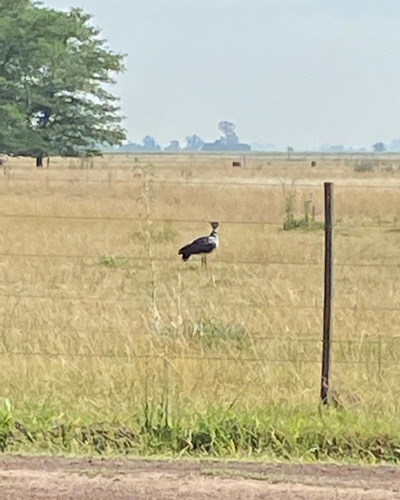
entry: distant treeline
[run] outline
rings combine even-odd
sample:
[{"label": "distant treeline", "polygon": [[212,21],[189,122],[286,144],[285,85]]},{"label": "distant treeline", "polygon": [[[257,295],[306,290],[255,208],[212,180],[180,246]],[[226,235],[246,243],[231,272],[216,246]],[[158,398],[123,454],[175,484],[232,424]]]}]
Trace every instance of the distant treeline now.
[{"label": "distant treeline", "polygon": [[147,135],[143,138],[141,144],[130,141],[116,149],[121,152],[157,152],[164,151],[169,152],[192,151],[250,151],[252,147],[248,144],[240,143],[239,138],[235,132],[236,126],[231,122],[223,121],[219,123],[218,127],[222,134],[219,139],[211,143],[206,143],[196,134],[186,137],[186,145],[182,147],[178,140],[172,140],[168,146],[163,148],[159,145],[154,137]]}]

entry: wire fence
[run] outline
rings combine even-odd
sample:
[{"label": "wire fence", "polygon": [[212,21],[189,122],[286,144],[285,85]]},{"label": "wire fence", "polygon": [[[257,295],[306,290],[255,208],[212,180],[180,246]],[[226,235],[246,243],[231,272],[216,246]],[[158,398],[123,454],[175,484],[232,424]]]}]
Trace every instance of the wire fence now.
[{"label": "wire fence", "polygon": [[[107,296],[91,296],[83,295],[79,296],[71,295],[43,294],[32,294],[24,293],[20,294],[0,293],[0,297],[5,299],[28,300],[34,300],[50,302],[63,301],[78,302],[82,303],[89,302],[107,304],[111,304],[136,301],[137,303],[137,298],[128,294],[124,295],[120,294],[110,298]],[[290,310],[321,311],[323,304],[295,304],[291,303],[284,305],[278,305],[274,302],[266,301],[260,302],[219,301],[217,306],[228,308],[246,308],[262,310],[269,308],[276,310]],[[366,307],[355,304],[351,306],[335,306],[335,310],[339,311],[356,312],[362,313],[365,312],[400,312],[400,304],[398,307],[382,306],[376,306]],[[195,302],[185,302],[190,308],[204,308],[204,304],[200,304]],[[156,300],[160,303],[170,300],[161,298]]]},{"label": "wire fence", "polygon": [[[27,345],[27,338],[18,346],[7,347],[8,335],[14,336],[17,342],[21,333],[15,325],[15,311],[4,311],[4,321],[0,328],[0,356],[36,358],[123,359],[130,361],[136,360],[203,361],[237,363],[253,363],[295,365],[321,364],[321,333],[315,329],[307,331],[294,329],[278,331],[270,334],[261,329],[248,335],[249,340],[256,343],[263,342],[266,347],[256,355],[239,352],[235,355],[205,352],[201,354],[167,352],[155,353],[134,352],[135,341],[139,339],[153,339],[160,336],[157,332],[114,327],[110,328],[99,322],[99,327],[65,328],[61,325],[38,328],[31,319],[25,326],[30,329],[30,335],[48,335],[58,339],[72,334],[84,339],[89,332],[100,338],[105,336],[129,339],[132,349],[88,350],[84,353],[82,349],[47,349]],[[338,338],[331,339],[334,365],[361,365],[365,367],[377,366],[380,370],[386,367],[400,366],[400,335],[385,335],[377,322],[365,337],[356,339]],[[69,292],[35,292],[28,288],[19,292],[12,291],[12,283],[5,282],[0,292],[3,305],[8,300],[55,303],[98,303],[111,305],[138,304],[151,310],[152,305],[170,301],[170,297],[159,297],[155,300],[147,291],[142,296],[127,293],[99,294],[83,294],[77,290]],[[0,220],[56,221],[61,224],[65,221],[110,223],[119,222],[143,224],[155,223],[164,224],[196,224],[205,223],[203,219],[124,216],[100,216],[86,215],[15,213],[3,211],[0,215]],[[226,297],[218,299],[218,307],[228,311],[253,310],[264,311],[279,311],[284,315],[291,310],[309,312],[322,316],[322,292],[313,303],[288,301],[280,304],[275,300],[256,300],[242,299],[239,293],[234,301]],[[280,258],[251,259],[218,257],[212,262],[215,270],[222,266],[262,267],[281,267],[310,269],[310,274],[322,271],[322,254],[310,260],[300,259],[290,261]],[[102,256],[93,252],[84,253],[28,252],[13,249],[0,252],[1,259],[76,261],[90,260],[92,265],[98,266]],[[395,270],[400,268],[400,264],[393,262],[395,255],[392,260],[383,259],[377,262],[335,260],[334,267],[344,276],[353,269]],[[385,305],[358,303],[334,306],[334,311],[349,313],[400,313],[400,304],[393,300],[392,304]],[[180,264],[177,257],[150,255],[134,256],[124,254],[112,256],[134,266],[139,263],[145,264],[149,270],[153,264]],[[258,226],[279,227],[283,223],[266,220],[238,220],[226,218],[219,221],[226,226]],[[84,180],[49,178],[45,182],[113,183],[143,186],[143,181],[109,179],[89,179]],[[280,187],[281,183],[227,182],[223,187]],[[374,188],[399,190],[400,180],[398,185],[373,185],[341,184],[339,188]],[[379,229],[388,225],[397,227],[397,221],[387,222],[354,222],[354,226],[371,227]],[[203,310],[212,300],[199,303],[192,299],[183,298],[190,311]],[[268,353],[268,343],[279,343],[283,349],[288,346],[286,355],[278,354],[276,349]],[[189,181],[191,185],[208,187],[221,186],[221,182]],[[187,181],[151,181],[155,185],[188,185]],[[12,182],[37,182],[37,179],[14,178]],[[301,187],[318,188],[316,183],[302,183]],[[253,291],[252,285],[246,285],[246,292]],[[336,232],[343,226],[338,222],[335,227]],[[161,335],[161,340],[167,340],[167,336]],[[347,222],[346,229],[352,226]],[[311,346],[309,350],[303,346]]]},{"label": "wire fence", "polygon": [[[0,179],[0,182],[7,186],[16,185],[19,183],[40,183],[48,187],[52,184],[84,185],[97,184],[105,186],[120,185],[135,187],[142,187],[145,181],[154,186],[170,186],[183,187],[188,186],[220,189],[222,185],[227,188],[233,187],[236,188],[258,188],[262,189],[287,187],[292,186],[298,188],[318,189],[321,184],[320,178],[292,182],[291,177],[274,180],[263,181],[256,177],[242,178],[236,181],[227,181],[203,180],[197,180],[182,178],[182,180],[175,180],[153,179],[147,181],[141,178],[121,179],[115,178],[110,172],[107,177],[102,179],[95,179],[74,177],[68,178],[45,176],[47,177],[18,177],[7,175]],[[364,179],[362,183],[357,180],[352,182],[349,180],[336,179],[335,182],[341,189],[353,189],[355,188],[371,190],[381,189],[386,190],[398,190],[400,186],[400,179],[386,183],[371,181],[370,183]]]},{"label": "wire fence", "polygon": [[[4,213],[0,213],[0,218],[9,219],[47,220],[59,220],[109,222],[120,222],[139,223],[144,224],[149,223],[178,224],[204,224],[204,219],[184,218],[168,218],[150,217],[147,219],[143,217],[123,216],[114,216],[70,215],[19,213]],[[383,226],[397,226],[400,230],[400,225],[398,220],[387,220],[377,219],[374,223],[362,221],[358,222],[349,220],[338,222],[334,225],[336,229],[352,227],[371,228],[380,228]],[[282,221],[260,220],[245,219],[247,220],[220,218],[219,223],[226,225],[236,225],[251,226],[255,225],[266,226],[282,227]]]},{"label": "wire fence", "polygon": [[[234,259],[223,259],[219,258],[213,261],[213,265],[217,266],[222,264],[227,265],[250,266],[259,266],[263,267],[276,266],[301,267],[320,267],[324,264],[321,262],[292,262],[276,260],[261,261]],[[31,258],[35,259],[90,260],[94,260],[98,261],[103,255],[87,254],[88,255],[78,254],[56,254],[26,253],[0,252],[0,257],[4,257],[26,259]],[[359,263],[355,262],[351,263],[346,263],[338,262],[334,264],[336,268],[356,268],[389,269],[400,269],[400,264],[390,263]],[[145,257],[136,257],[124,255],[113,254],[112,257],[126,261],[150,263],[148,262],[172,263],[176,263],[178,259],[170,257]]]},{"label": "wire fence", "polygon": [[[255,266],[261,266],[265,267],[272,266],[305,267],[321,267],[323,264],[322,259],[318,260],[304,260],[292,261],[267,258],[264,260],[257,260],[232,258],[230,259],[219,257],[212,262],[214,266],[222,265]],[[32,259],[93,260],[97,261],[107,254],[97,254],[91,253],[85,254],[53,253],[26,252],[8,251],[0,251],[0,257],[22,259]],[[335,268],[356,268],[389,269],[400,269],[400,263],[388,262],[347,262],[335,261]],[[164,263],[178,263],[177,259],[171,256],[165,257],[154,255],[150,257],[145,255],[139,256],[134,256],[122,254],[113,254],[111,256],[116,259],[127,262],[138,262],[149,263],[150,261]],[[101,220],[111,220],[106,218]],[[168,222],[169,218],[164,220]]]},{"label": "wire fence", "polygon": [[[122,360],[130,361],[141,360],[155,361],[162,360],[169,362],[178,361],[214,362],[243,363],[262,363],[265,367],[270,364],[299,366],[306,365],[320,364],[321,360],[317,350],[321,348],[321,342],[316,339],[292,339],[296,344],[309,343],[314,343],[316,348],[312,352],[291,350],[290,354],[281,356],[264,354],[250,356],[242,353],[235,355],[214,353],[200,354],[186,353],[175,353],[168,350],[163,351],[160,347],[158,354],[137,352],[133,349],[106,351],[97,351],[81,349],[68,349],[4,348],[4,345],[0,349],[0,356],[5,357],[50,358],[60,359],[64,358],[89,359]],[[376,366],[382,374],[385,369],[400,366],[400,348],[399,339],[387,338],[380,338],[380,340],[358,342],[349,340],[333,341],[333,361],[335,365],[351,366],[352,365],[364,367],[367,373],[371,374],[371,370]],[[281,340],[282,344],[289,343],[287,339]],[[338,345],[341,349],[334,349]],[[275,337],[273,340],[278,341]]]},{"label": "wire fence", "polygon": [[[0,351],[0,356],[30,357],[49,358],[79,358],[83,359],[87,358],[116,360],[121,359],[133,361],[136,360],[160,360],[173,361],[177,360],[184,361],[204,361],[219,362],[242,363],[266,363],[294,365],[321,364],[321,358],[310,359],[309,357],[299,358],[299,356],[291,358],[261,357],[240,357],[214,356],[210,355],[206,356],[180,355],[168,354],[164,355],[130,354],[123,353],[119,354],[111,353],[92,353],[70,352],[62,351],[58,352],[44,351]],[[380,366],[384,364],[385,367],[394,367],[399,365],[399,361],[390,361],[371,358],[368,360],[358,360],[354,359],[348,360],[334,360],[335,364],[340,365],[362,365],[367,367],[367,369],[374,365]]]}]

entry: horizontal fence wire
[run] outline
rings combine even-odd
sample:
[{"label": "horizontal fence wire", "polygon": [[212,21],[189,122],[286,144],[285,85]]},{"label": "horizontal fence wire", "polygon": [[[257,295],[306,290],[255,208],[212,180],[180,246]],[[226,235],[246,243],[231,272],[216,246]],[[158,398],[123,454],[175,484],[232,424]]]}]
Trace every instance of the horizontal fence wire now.
[{"label": "horizontal fence wire", "polygon": [[[180,354],[168,354],[162,355],[126,353],[97,353],[93,352],[87,353],[77,352],[13,350],[0,350],[0,356],[32,357],[47,358],[81,358],[111,359],[142,360],[161,360],[169,362],[181,360],[184,361],[201,361],[247,363],[268,363],[300,365],[305,364],[321,364],[321,358],[305,358],[295,357],[291,358],[259,357],[211,356],[213,355],[205,356]],[[371,365],[381,366],[382,360],[378,355],[375,359],[363,359],[339,360],[335,359],[335,364],[340,365],[365,365],[368,367]],[[396,366],[400,366],[400,359],[393,361],[384,360],[384,367]]]},{"label": "horizontal fence wire", "polygon": [[[78,329],[69,327],[67,328],[59,327],[52,329],[30,326],[30,332],[50,334],[55,333],[84,334],[88,333],[107,334],[123,333],[130,336],[134,339],[141,339],[172,340],[185,337],[188,340],[196,339],[198,335],[189,333],[184,334],[180,333],[176,333],[136,330],[115,327],[101,328],[91,327]],[[298,333],[291,331],[289,337],[287,331],[282,331],[271,334],[245,333],[244,338],[259,341],[278,341],[284,343],[303,344],[321,344],[322,340],[319,332],[298,332]],[[344,339],[332,339],[332,345],[359,346],[373,346],[400,342],[400,335],[382,335],[378,334],[374,338]],[[5,327],[0,325],[0,332],[3,334],[19,331],[19,327]]]},{"label": "horizontal fence wire", "polygon": [[320,359],[296,359],[253,357],[216,356],[180,355],[155,355],[145,354],[123,353],[92,353],[73,352],[33,351],[8,351],[0,349],[0,356],[26,356],[49,357],[53,358],[58,357],[96,358],[113,359],[126,359],[164,360],[168,361],[177,360],[208,361],[231,362],[253,362],[288,363],[304,363],[309,364],[320,363]]},{"label": "horizontal fence wire", "polygon": [[[227,264],[232,265],[267,266],[294,266],[303,267],[322,266],[323,262],[313,261],[299,261],[295,262],[276,260],[262,261],[231,259],[221,259],[219,258],[212,261],[212,265]],[[79,260],[98,260],[107,255],[79,254],[52,254],[34,253],[0,252],[0,257],[15,258],[25,258]],[[131,256],[111,254],[108,256],[126,261],[150,262],[161,262],[180,263],[180,258],[165,257]],[[400,268],[400,263],[370,263],[348,262],[335,262],[335,267],[350,268],[379,268],[377,269],[387,268],[391,269],[396,268]]]},{"label": "horizontal fence wire", "polygon": [[[68,259],[77,260],[82,259],[99,260],[106,255],[96,255],[90,254],[86,255],[78,254],[51,254],[29,253],[0,252],[0,257],[25,258],[64,259]],[[319,262],[304,262],[272,261],[265,262],[260,261],[229,259],[219,259],[217,260],[213,260],[213,264],[248,265],[264,266],[275,265],[298,266],[320,266],[323,264]],[[152,262],[160,262],[181,263],[180,258],[164,257],[136,257],[112,254],[111,257],[125,261]],[[395,267],[400,267],[400,265],[396,265]]]},{"label": "horizontal fence wire", "polygon": [[[57,301],[55,300],[66,301],[92,302],[111,303],[120,303],[124,301],[131,301],[137,298],[127,295],[117,295],[112,298],[109,298],[105,296],[60,296],[47,294],[16,294],[0,293],[0,297],[4,298],[21,300],[25,299],[36,300]],[[264,308],[269,305],[268,302],[257,303],[245,302],[219,302],[218,305],[228,307],[243,307]],[[279,306],[271,304],[274,308],[283,309],[303,309],[307,310],[320,309],[322,305],[301,305],[291,304]],[[195,303],[188,303],[192,307],[204,307],[204,305]],[[157,302],[162,302],[164,299],[158,299]],[[148,306],[144,302],[142,306]]]},{"label": "horizontal fence wire", "polygon": [[[97,216],[65,215],[28,214],[18,214],[0,213],[0,218],[21,219],[32,219],[55,220],[74,220],[107,222],[108,221],[113,222],[118,221],[135,222],[144,224],[157,223],[165,223],[163,224],[174,223],[183,224],[188,223],[193,224],[200,223],[204,224],[206,221],[203,219],[188,219],[166,218],[144,218],[128,216]],[[281,226],[283,223],[263,220],[227,220],[221,219],[218,223],[229,225],[266,225]]]},{"label": "horizontal fence wire", "polygon": [[[134,349],[129,347],[119,351],[108,350],[104,352],[85,351],[85,349],[73,350],[27,349],[10,349],[3,346],[0,349],[0,356],[36,357],[51,358],[61,358],[65,357],[76,358],[125,359],[130,361],[139,360],[163,360],[169,362],[176,360],[208,361],[217,362],[235,362],[291,364],[299,365],[304,364],[320,364],[320,358],[307,357],[307,351],[302,351],[297,354],[287,357],[253,356],[210,354],[196,354],[163,352],[158,354],[142,353],[136,353]],[[400,336],[379,335],[370,339],[332,339],[332,346],[339,346],[356,349],[350,352],[354,359],[338,359],[334,352],[335,364],[344,365],[376,365],[382,368],[382,348],[391,348],[400,341]],[[304,331],[298,336],[284,336],[286,332],[257,335],[248,334],[245,336],[254,341],[279,341],[282,345],[293,344],[298,347],[302,344],[313,344],[319,347],[322,342],[321,338],[302,337]],[[155,332],[141,332],[126,330],[135,340],[142,338],[152,338],[162,341],[168,341],[167,348],[171,346],[170,342],[182,337],[171,334],[162,334]],[[99,334],[120,332],[124,329],[117,328],[99,329],[85,329],[59,328],[59,333],[86,333],[90,330]],[[384,359],[384,367],[400,366],[400,356],[399,359]],[[374,356],[364,351],[368,348],[375,348]],[[0,331],[11,333],[14,329],[2,327]],[[187,334],[187,340],[196,340],[196,335]],[[45,333],[39,328],[31,328],[31,331]]]},{"label": "horizontal fence wire", "polygon": [[[144,224],[162,223],[165,224],[202,224],[206,222],[205,219],[181,218],[161,218],[148,216],[148,218],[143,217],[123,216],[99,216],[55,214],[0,213],[0,218],[9,219],[27,219],[50,220],[94,221],[103,222],[134,222]],[[335,230],[357,228],[379,228],[386,227],[392,230],[395,225],[400,231],[400,227],[397,221],[376,220],[375,224],[362,222],[353,224],[346,222],[335,223]],[[220,219],[219,222],[224,225],[240,225],[251,226],[253,225],[282,227],[283,221],[259,220],[248,220]]]},{"label": "horizontal fence wire", "polygon": [[[127,180],[107,178],[105,179],[78,179],[36,178],[11,178],[2,180],[7,184],[30,183],[28,182],[36,183],[41,182],[49,187],[51,183],[82,184],[80,185],[91,184],[112,185],[116,184],[142,187],[144,184],[144,180]],[[184,180],[179,181],[157,180],[149,180],[149,185],[164,186],[208,187],[216,187],[221,188],[221,183],[217,181],[206,181]],[[235,182],[230,181],[223,183],[223,187],[238,187],[271,188],[283,187],[283,183],[263,182],[265,183],[255,182],[243,182],[239,181]],[[299,187],[315,188],[320,186],[320,183],[303,183],[295,186]]]},{"label": "horizontal fence wire", "polygon": [[[112,304],[116,303],[127,302],[135,300],[135,297],[127,295],[118,295],[113,298],[98,296],[66,296],[30,294],[11,294],[3,293],[0,297],[7,299],[25,300],[26,299],[32,300],[59,301],[76,301],[83,302],[108,303]],[[301,310],[318,311],[322,309],[322,303],[309,305],[299,304],[295,304],[277,305],[272,302],[265,301],[263,302],[218,302],[218,306],[233,308],[238,308],[242,307],[249,308],[253,308],[262,310],[268,307],[278,310],[285,310],[289,309]],[[350,306],[335,306],[335,310],[354,312],[400,312],[400,307],[383,306],[381,307],[366,307],[355,304]],[[200,308],[209,307],[210,304],[187,303],[187,305],[193,308]],[[169,299],[158,299],[158,303]],[[148,306],[144,302],[142,306]]]},{"label": "horizontal fence wire", "polygon": [[[159,224],[203,224],[208,221],[201,219],[185,218],[187,219],[177,218],[140,217],[128,216],[100,216],[56,214],[0,213],[0,218],[8,219],[49,220],[54,220],[102,222],[118,222],[139,223],[144,225]],[[400,226],[397,221],[377,220],[373,223],[365,222],[356,223],[344,222],[335,223],[334,229],[337,231],[343,229],[348,230],[352,228],[372,228],[381,229],[386,227],[390,230],[400,230]],[[222,225],[267,226],[282,227],[284,221],[258,220],[246,220],[220,219],[219,222]],[[336,236],[341,236],[339,231]]]},{"label": "horizontal fence wire", "polygon": [[[260,182],[259,179],[252,182],[248,179],[241,181],[229,181],[221,183],[217,181],[193,180],[162,180],[148,179],[149,184],[165,186],[212,187],[232,187],[275,188],[283,187],[289,185],[298,188],[319,188],[321,185],[321,179],[315,179],[314,183],[311,179],[305,182],[294,182],[289,178],[281,181],[271,182]],[[144,186],[144,179],[136,180],[113,179],[111,175],[108,178],[102,179],[54,178],[49,177],[39,178],[22,178],[9,176],[0,178],[0,183],[8,184],[27,183],[31,182],[34,183],[42,182],[49,185],[53,183],[82,184],[97,184],[110,185],[117,184],[135,186]],[[366,189],[383,189],[388,190],[400,188],[400,179],[398,184],[386,184],[354,183],[342,184],[339,178],[334,181],[338,188],[353,189],[353,188]]]}]

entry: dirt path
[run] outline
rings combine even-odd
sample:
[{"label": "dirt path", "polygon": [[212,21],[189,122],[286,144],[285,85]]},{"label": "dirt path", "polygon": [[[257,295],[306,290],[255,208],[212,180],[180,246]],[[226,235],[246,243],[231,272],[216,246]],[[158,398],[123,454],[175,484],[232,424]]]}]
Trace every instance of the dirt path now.
[{"label": "dirt path", "polygon": [[198,500],[213,499],[230,500],[263,499],[352,500],[361,499],[365,500],[400,499],[400,469],[391,467],[364,468],[328,465],[273,465],[253,463],[202,461],[204,462],[132,460],[103,460],[48,458],[5,456],[0,459],[0,499],[5,500],[24,499],[28,500],[91,499],[101,500],[188,499]]}]

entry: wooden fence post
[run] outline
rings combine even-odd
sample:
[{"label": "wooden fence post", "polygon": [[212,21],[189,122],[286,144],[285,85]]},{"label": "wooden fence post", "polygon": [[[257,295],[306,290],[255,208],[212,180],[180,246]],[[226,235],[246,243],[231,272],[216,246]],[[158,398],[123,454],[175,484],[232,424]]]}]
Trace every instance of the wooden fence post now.
[{"label": "wooden fence post", "polygon": [[329,182],[324,182],[324,189],[325,215],[325,251],[324,274],[324,299],[323,322],[322,355],[321,384],[320,398],[322,403],[326,405],[329,401],[329,386],[330,368],[331,354],[332,332],[332,316],[333,294],[333,183]]}]

